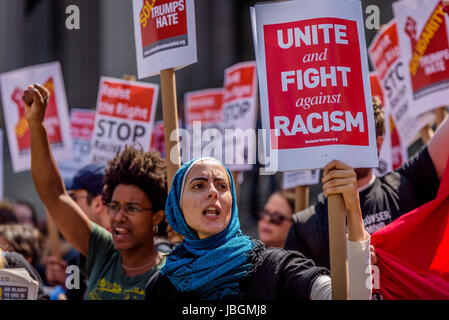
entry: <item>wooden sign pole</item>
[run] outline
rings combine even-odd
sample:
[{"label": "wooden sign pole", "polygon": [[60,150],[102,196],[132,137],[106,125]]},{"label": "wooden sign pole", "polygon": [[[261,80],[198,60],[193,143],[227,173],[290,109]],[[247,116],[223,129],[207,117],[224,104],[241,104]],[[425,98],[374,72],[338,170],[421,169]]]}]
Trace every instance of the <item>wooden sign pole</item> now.
[{"label": "wooden sign pole", "polygon": [[175,141],[171,141],[171,133],[178,129],[178,115],[176,89],[176,81],[175,72],[173,68],[170,69],[162,70],[160,74],[161,80],[161,90],[162,98],[163,116],[164,126],[167,173],[168,190],[170,190],[173,178],[176,172],[180,167],[181,162],[180,159],[180,153],[179,138],[177,134]]},{"label": "wooden sign pole", "polygon": [[330,195],[328,199],[329,238],[330,254],[330,267],[331,275],[332,297],[333,300],[349,300],[349,288],[348,265],[346,239],[346,209],[342,195],[338,194],[336,195]]},{"label": "wooden sign pole", "polygon": [[430,125],[427,125],[421,129],[420,132],[421,138],[423,142],[423,144],[427,144],[430,139],[431,139],[433,135],[433,131]]},{"label": "wooden sign pole", "polygon": [[437,129],[445,119],[447,115],[446,107],[441,107],[439,108],[434,110],[435,115],[436,119],[436,123]]},{"label": "wooden sign pole", "polygon": [[297,186],[296,188],[295,186],[296,195],[295,208],[295,212],[298,212],[303,210],[309,207],[309,190],[310,190],[308,186]]},{"label": "wooden sign pole", "polygon": [[136,81],[136,76],[134,75],[125,74],[124,76],[123,74],[123,79],[125,80],[132,81]]},{"label": "wooden sign pole", "polygon": [[48,237],[50,244],[50,254],[55,257],[60,258],[62,257],[61,250],[61,245],[60,241],[59,232],[54,222],[47,209],[45,207],[46,217],[47,223]]}]

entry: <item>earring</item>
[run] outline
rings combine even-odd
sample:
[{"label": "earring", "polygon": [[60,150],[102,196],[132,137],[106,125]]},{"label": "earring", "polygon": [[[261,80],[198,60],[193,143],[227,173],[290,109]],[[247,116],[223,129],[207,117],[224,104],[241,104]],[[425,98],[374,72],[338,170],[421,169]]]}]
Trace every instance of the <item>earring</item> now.
[{"label": "earring", "polygon": [[153,233],[156,234],[158,233],[158,225],[154,225],[153,228]]}]

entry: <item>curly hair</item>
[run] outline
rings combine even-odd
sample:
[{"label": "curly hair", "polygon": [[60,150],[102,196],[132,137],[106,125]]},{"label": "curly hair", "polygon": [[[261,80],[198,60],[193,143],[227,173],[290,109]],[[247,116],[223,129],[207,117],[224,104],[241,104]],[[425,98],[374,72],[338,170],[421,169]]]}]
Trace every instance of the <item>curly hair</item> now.
[{"label": "curly hair", "polygon": [[120,184],[125,184],[137,186],[146,194],[152,205],[153,213],[164,209],[167,196],[167,176],[166,163],[159,153],[154,151],[144,152],[138,150],[131,146],[126,146],[124,150],[108,163],[104,179],[104,186],[102,198],[105,205],[111,202],[113,193],[116,187]]},{"label": "curly hair", "polygon": [[0,202],[0,225],[5,224],[14,224],[19,223],[19,221],[16,215],[12,206],[8,201],[4,200]]},{"label": "curly hair", "polygon": [[384,127],[385,117],[384,112],[381,100],[376,96],[372,98],[373,104],[373,109],[375,122],[376,136],[376,137],[383,136],[385,133],[385,125]]},{"label": "curly hair", "polygon": [[31,258],[32,264],[34,264],[39,261],[41,252],[43,247],[43,239],[39,230],[28,225],[12,224],[7,225],[0,225],[0,238],[2,238],[11,246],[12,250],[21,254],[26,258]]}]

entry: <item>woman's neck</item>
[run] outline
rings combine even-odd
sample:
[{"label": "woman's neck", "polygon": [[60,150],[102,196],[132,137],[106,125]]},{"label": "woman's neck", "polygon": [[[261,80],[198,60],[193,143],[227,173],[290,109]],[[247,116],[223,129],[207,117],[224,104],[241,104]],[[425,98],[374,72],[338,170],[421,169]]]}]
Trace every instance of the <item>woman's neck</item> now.
[{"label": "woman's neck", "polygon": [[160,262],[160,256],[158,251],[155,246],[151,242],[151,246],[147,246],[140,248],[130,250],[120,251],[122,269],[129,277],[142,274],[146,272],[151,269]]}]

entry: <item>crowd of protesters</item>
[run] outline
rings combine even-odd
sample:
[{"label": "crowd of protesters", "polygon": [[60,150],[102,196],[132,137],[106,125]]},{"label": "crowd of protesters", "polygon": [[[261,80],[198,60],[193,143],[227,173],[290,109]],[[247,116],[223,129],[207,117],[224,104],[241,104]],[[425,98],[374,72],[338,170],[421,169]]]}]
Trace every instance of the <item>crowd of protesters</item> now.
[{"label": "crowd of protesters", "polygon": [[[271,195],[258,216],[258,240],[245,236],[240,227],[235,186],[232,174],[224,164],[214,158],[198,158],[185,163],[176,173],[168,191],[166,163],[157,151],[144,152],[132,146],[127,147],[106,165],[90,164],[79,170],[71,180],[63,181],[51,151],[43,121],[48,99],[48,91],[38,84],[30,87],[23,93],[31,141],[31,171],[35,188],[59,232],[60,253],[56,256],[50,252],[49,234],[45,222],[39,221],[34,206],[24,199],[0,202],[0,268],[24,268],[39,285],[38,299],[141,300],[215,300],[228,299],[273,300],[280,299],[315,300],[332,299],[327,197],[334,194],[342,194],[347,212],[347,237],[349,276],[349,295],[351,299],[372,299],[371,287],[367,286],[371,265],[376,263],[375,247],[370,246],[371,235],[403,215],[435,198],[449,158],[449,119],[444,121],[427,144],[400,168],[379,178],[374,175],[372,169],[352,168],[339,161],[331,161],[323,171],[323,192],[317,198],[316,204],[295,213],[295,192],[281,189]],[[378,99],[373,99],[377,147],[380,152],[385,132],[383,109]],[[71,264],[81,271],[77,287],[69,286],[67,268]]]},{"label": "crowd of protesters", "polygon": [[[323,171],[323,190],[314,206],[295,213],[295,193],[290,190],[280,190],[271,195],[259,215],[258,240],[245,236],[240,229],[234,183],[231,172],[220,162],[211,158],[202,158],[190,161],[178,170],[168,194],[165,160],[155,151],[143,152],[128,146],[106,165],[90,164],[78,171],[72,179],[63,181],[51,152],[42,120],[45,112],[47,91],[39,85],[28,87],[24,94],[31,136],[32,176],[38,194],[60,232],[61,253],[59,257],[51,254],[45,226],[39,225],[34,207],[25,201],[0,202],[0,251],[20,255],[20,263],[40,283],[39,299],[148,299],[153,300],[220,299],[331,299],[327,215],[327,197],[332,194],[342,194],[348,214],[349,294],[352,299],[371,299],[371,288],[366,286],[366,270],[375,260],[375,251],[370,245],[370,235],[376,230],[369,216],[384,212],[384,226],[400,216],[435,197],[449,154],[445,144],[449,136],[449,121],[444,122],[427,145],[401,168],[380,178],[374,176],[371,169],[354,169],[338,161],[331,162]],[[378,100],[373,100],[378,147],[382,145],[384,116]],[[81,271],[80,286],[68,288],[66,268],[75,264]],[[176,233],[176,237],[168,237],[167,230]]]}]

